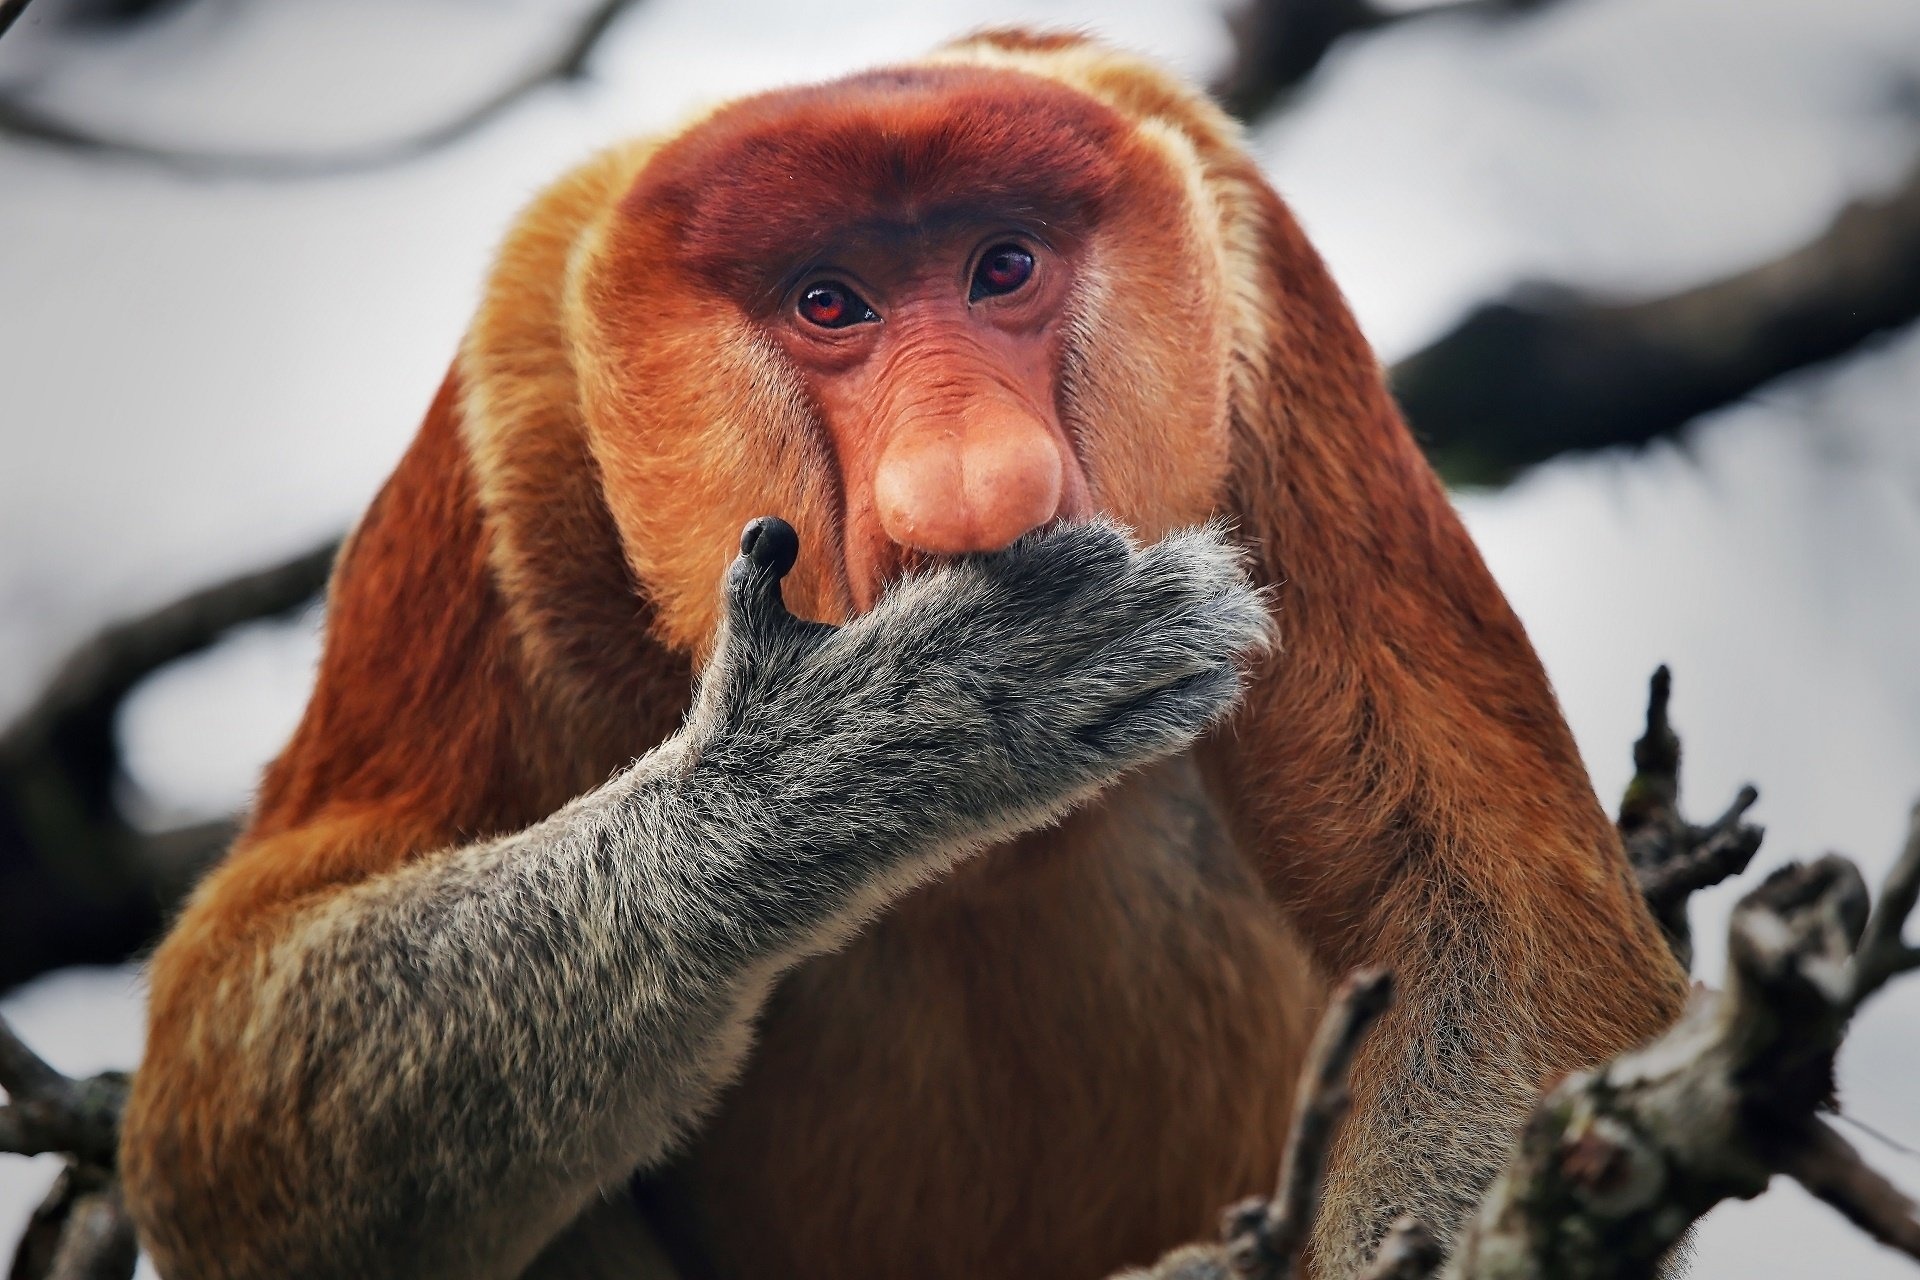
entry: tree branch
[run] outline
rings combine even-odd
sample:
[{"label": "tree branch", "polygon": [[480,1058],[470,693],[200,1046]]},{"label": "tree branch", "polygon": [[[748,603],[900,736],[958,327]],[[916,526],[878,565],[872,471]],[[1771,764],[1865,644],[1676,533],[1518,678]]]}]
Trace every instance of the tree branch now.
[{"label": "tree branch", "polygon": [[[1384,970],[1362,970],[1350,976],[1340,987],[1323,1017],[1296,1092],[1294,1113],[1274,1197],[1245,1201],[1227,1211],[1219,1244],[1188,1246],[1170,1253],[1147,1270],[1129,1272],[1114,1280],[1286,1280],[1298,1272],[1317,1215],[1331,1141],[1352,1102],[1348,1078],[1351,1063],[1371,1027],[1392,1002],[1392,976]],[[1421,1248],[1416,1236],[1404,1242],[1409,1249]]]},{"label": "tree branch", "polygon": [[1885,1245],[1920,1261],[1920,1209],[1897,1187],[1863,1161],[1857,1151],[1825,1122],[1815,1118],[1780,1147],[1780,1169],[1801,1183],[1812,1194],[1838,1210],[1855,1225]]},{"label": "tree branch", "polygon": [[1623,304],[1563,288],[1535,287],[1508,301],[1480,307],[1448,334],[1393,368],[1392,383],[1408,418],[1444,474],[1457,481],[1498,481],[1561,452],[1640,444],[1673,434],[1702,413],[1736,402],[1770,381],[1848,352],[1876,334],[1920,319],[1920,165],[1916,165],[1890,193],[1849,204],[1816,239],[1773,261],[1671,296]]},{"label": "tree branch", "polygon": [[0,38],[4,36],[11,27],[25,11],[31,0],[0,0]]},{"label": "tree branch", "polygon": [[1744,786],[1728,809],[1712,823],[1700,827],[1686,822],[1679,809],[1680,741],[1670,722],[1671,672],[1662,664],[1651,677],[1645,731],[1633,748],[1635,772],[1623,798],[1618,821],[1628,857],[1650,908],[1682,966],[1692,969],[1692,941],[1687,909],[1692,894],[1743,872],[1758,851],[1765,829],[1742,820],[1759,795],[1753,786]]},{"label": "tree branch", "polygon": [[134,1231],[122,1205],[113,1173],[119,1124],[130,1077],[116,1071],[77,1081],[55,1070],[24,1044],[4,1018],[0,1018],[0,1085],[9,1100],[0,1107],[0,1152],[31,1155],[59,1152],[68,1156],[66,1167],[30,1220],[8,1271],[9,1280],[127,1280],[133,1273],[138,1251]]},{"label": "tree branch", "polygon": [[1225,111],[1250,123],[1286,99],[1314,73],[1331,49],[1344,38],[1413,20],[1463,14],[1487,18],[1507,17],[1545,7],[1554,0],[1448,0],[1418,8],[1386,9],[1366,0],[1248,0],[1226,17],[1234,48],[1230,63],[1209,89]]},{"label": "tree branch", "polygon": [[259,179],[306,179],[372,171],[396,165],[446,147],[475,134],[549,85],[573,83],[585,78],[592,54],[617,21],[638,0],[599,0],[552,53],[498,89],[445,120],[412,134],[364,147],[307,154],[177,148],[117,135],[68,120],[13,97],[0,96],[0,136],[103,158],[139,163],[191,177],[241,177]]},{"label": "tree branch", "polygon": [[1903,942],[1902,931],[1920,896],[1920,804],[1911,811],[1905,845],[1869,918],[1852,964],[1850,1004],[1857,1006],[1894,976],[1920,967],[1920,949]]},{"label": "tree branch", "polygon": [[[1852,863],[1830,856],[1775,872],[1737,906],[1729,930],[1729,980],[1725,992],[1704,994],[1677,1027],[1652,1043],[1560,1085],[1537,1108],[1507,1169],[1488,1194],[1446,1274],[1456,1280],[1492,1280],[1547,1275],[1573,1280],[1622,1280],[1656,1274],[1660,1261],[1699,1216],[1721,1199],[1757,1196],[1776,1172],[1787,1172],[1883,1242],[1920,1260],[1920,1222],[1912,1205],[1815,1114],[1831,1104],[1833,1060],[1862,993],[1855,974],[1868,916],[1866,889]],[[1900,900],[1903,869],[1896,871],[1881,899],[1880,937],[1895,936],[1913,902]]]},{"label": "tree branch", "polygon": [[1386,970],[1362,970],[1350,976],[1339,990],[1317,1033],[1300,1083],[1276,1193],[1270,1201],[1251,1201],[1237,1209],[1230,1220],[1228,1250],[1236,1273],[1251,1280],[1282,1280],[1295,1274],[1317,1218],[1326,1163],[1335,1133],[1351,1106],[1349,1067],[1370,1028],[1392,1002],[1392,977]]},{"label": "tree branch", "polygon": [[53,1069],[23,1043],[5,1019],[0,1017],[0,1088],[6,1091],[8,1102],[0,1107],[0,1151],[29,1156],[60,1151],[83,1163],[105,1169],[114,1164],[119,1119],[125,1098],[128,1076],[124,1073],[107,1073],[84,1080],[71,1079]]},{"label": "tree branch", "polygon": [[311,601],[324,585],[337,544],[330,541],[290,560],[201,589],[140,617],[110,626],[74,651],[31,705],[0,736],[0,989],[62,963],[119,961],[151,939],[167,910],[235,833],[230,818],[151,835],[135,828],[120,809],[121,756],[116,727],[120,707],[138,684],[165,665],[210,647],[237,625],[290,613]]}]

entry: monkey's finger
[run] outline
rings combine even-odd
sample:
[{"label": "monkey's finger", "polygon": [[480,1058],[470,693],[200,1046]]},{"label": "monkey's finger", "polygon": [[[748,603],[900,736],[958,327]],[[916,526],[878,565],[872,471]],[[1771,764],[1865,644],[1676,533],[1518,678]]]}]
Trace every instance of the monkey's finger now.
[{"label": "monkey's finger", "polygon": [[1138,578],[1187,584],[1199,594],[1212,595],[1231,590],[1248,582],[1246,551],[1229,537],[1225,529],[1216,523],[1172,531],[1160,540],[1141,549],[1135,567]]},{"label": "monkey's finger", "polygon": [[1065,610],[1075,624],[1050,636],[1040,669],[1050,675],[1126,689],[1137,676],[1180,672],[1220,659],[1246,662],[1268,646],[1271,623],[1265,600],[1246,579],[1240,551],[1225,541],[1217,529],[1203,528],[1174,532],[1161,541],[1131,552],[1117,574],[1089,584]]},{"label": "monkey's finger", "polygon": [[740,554],[758,568],[769,571],[777,579],[785,577],[797,559],[799,548],[798,535],[791,525],[777,516],[768,515],[755,518],[746,524],[741,535]]},{"label": "monkey's finger", "polygon": [[[1238,587],[1181,602],[1174,609],[1124,621],[1081,661],[1055,676],[1055,696],[1080,708],[1092,719],[1125,714],[1125,709],[1156,699],[1161,691],[1198,680],[1197,692],[1170,700],[1170,704],[1198,717],[1190,728],[1197,733],[1209,719],[1229,709],[1240,674],[1260,647],[1266,615],[1259,596],[1249,588]],[[1224,696],[1224,700],[1207,706],[1207,696]],[[1214,676],[1227,676],[1225,684],[1215,683]]]},{"label": "monkey's finger", "polygon": [[799,537],[791,525],[777,516],[767,515],[750,520],[741,531],[740,553],[730,567],[725,584],[730,622],[737,628],[762,629],[781,624],[792,618],[783,601],[780,583],[796,562],[799,550]]},{"label": "monkey's finger", "polygon": [[1138,763],[1183,749],[1234,706],[1243,690],[1239,669],[1231,662],[1213,662],[1138,693],[1083,730],[1081,738],[1127,763]]},{"label": "monkey's finger", "polygon": [[978,558],[978,569],[1004,598],[1004,607],[1015,612],[1025,611],[1040,616],[1072,609],[1074,601],[1098,593],[1124,577],[1133,549],[1125,529],[1099,518],[1093,521],[1060,523],[1029,533],[1008,549]]}]

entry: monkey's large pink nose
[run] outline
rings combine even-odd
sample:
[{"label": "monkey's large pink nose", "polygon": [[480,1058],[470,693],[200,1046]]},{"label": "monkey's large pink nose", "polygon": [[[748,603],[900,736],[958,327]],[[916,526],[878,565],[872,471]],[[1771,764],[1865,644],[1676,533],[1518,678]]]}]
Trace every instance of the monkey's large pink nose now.
[{"label": "monkey's large pink nose", "polygon": [[1062,448],[1043,422],[1012,406],[978,406],[958,419],[909,425],[889,442],[875,470],[874,495],[881,528],[897,544],[940,555],[996,551],[1059,515],[1063,489]]}]

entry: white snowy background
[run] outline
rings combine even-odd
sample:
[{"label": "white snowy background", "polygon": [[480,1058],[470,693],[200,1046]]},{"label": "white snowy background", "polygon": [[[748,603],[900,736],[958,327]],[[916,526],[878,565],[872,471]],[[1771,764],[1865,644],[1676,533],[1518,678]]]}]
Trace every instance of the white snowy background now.
[{"label": "white snowy background", "polygon": [[[455,346],[495,240],[539,185],[600,144],[742,90],[823,77],[912,53],[978,24],[1011,21],[1086,26],[1204,78],[1227,56],[1218,2],[643,0],[607,38],[585,83],[548,89],[457,147],[379,172],[313,181],[210,180],[0,143],[0,720],[18,709],[65,649],[105,620],[307,545],[353,518],[404,447]],[[1384,359],[1416,350],[1477,301],[1542,276],[1624,295],[1664,292],[1773,256],[1815,233],[1848,197],[1888,187],[1920,148],[1920,4],[1912,0],[1572,0],[1502,26],[1453,17],[1408,24],[1339,47],[1295,108],[1256,133],[1258,153],[1327,256]],[[1619,794],[1650,668],[1672,662],[1693,812],[1703,817],[1753,779],[1769,833],[1759,866],[1834,848],[1884,872],[1920,777],[1920,326],[1695,424],[1680,445],[1551,463],[1504,490],[1458,501],[1545,658],[1604,797]],[[555,46],[582,0],[201,0],[121,39],[65,35],[28,16],[0,45],[0,82],[75,120],[176,145],[276,151],[369,143],[445,117]],[[123,717],[129,760],[157,823],[231,810],[297,719],[316,654],[315,619],[254,629],[150,682]],[[1790,1184],[1714,1211],[1700,1230],[1695,1277],[1912,1276],[1916,1274]],[[1920,1081],[1920,981],[1871,1005],[1842,1059],[1843,1099],[1873,1160],[1919,1191]],[[141,1040],[138,975],[130,969],[57,973],[0,1000],[27,1039],[72,1073],[134,1064]],[[0,1158],[0,1244],[9,1243],[54,1170],[50,1162]],[[1736,885],[1695,904],[1708,978]]]}]

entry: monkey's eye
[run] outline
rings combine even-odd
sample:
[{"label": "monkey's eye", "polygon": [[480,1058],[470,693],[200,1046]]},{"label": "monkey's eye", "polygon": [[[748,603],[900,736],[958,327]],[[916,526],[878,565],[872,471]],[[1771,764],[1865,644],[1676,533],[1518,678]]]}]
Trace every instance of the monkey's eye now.
[{"label": "monkey's eye", "polygon": [[1032,275],[1035,263],[1033,254],[1016,244],[1009,243],[993,247],[985,254],[976,268],[970,292],[970,300],[1011,293],[1025,284]]},{"label": "monkey's eye", "polygon": [[810,286],[802,293],[798,306],[801,316],[811,323],[825,328],[836,329],[879,318],[868,304],[848,287],[838,282],[829,281]]}]

